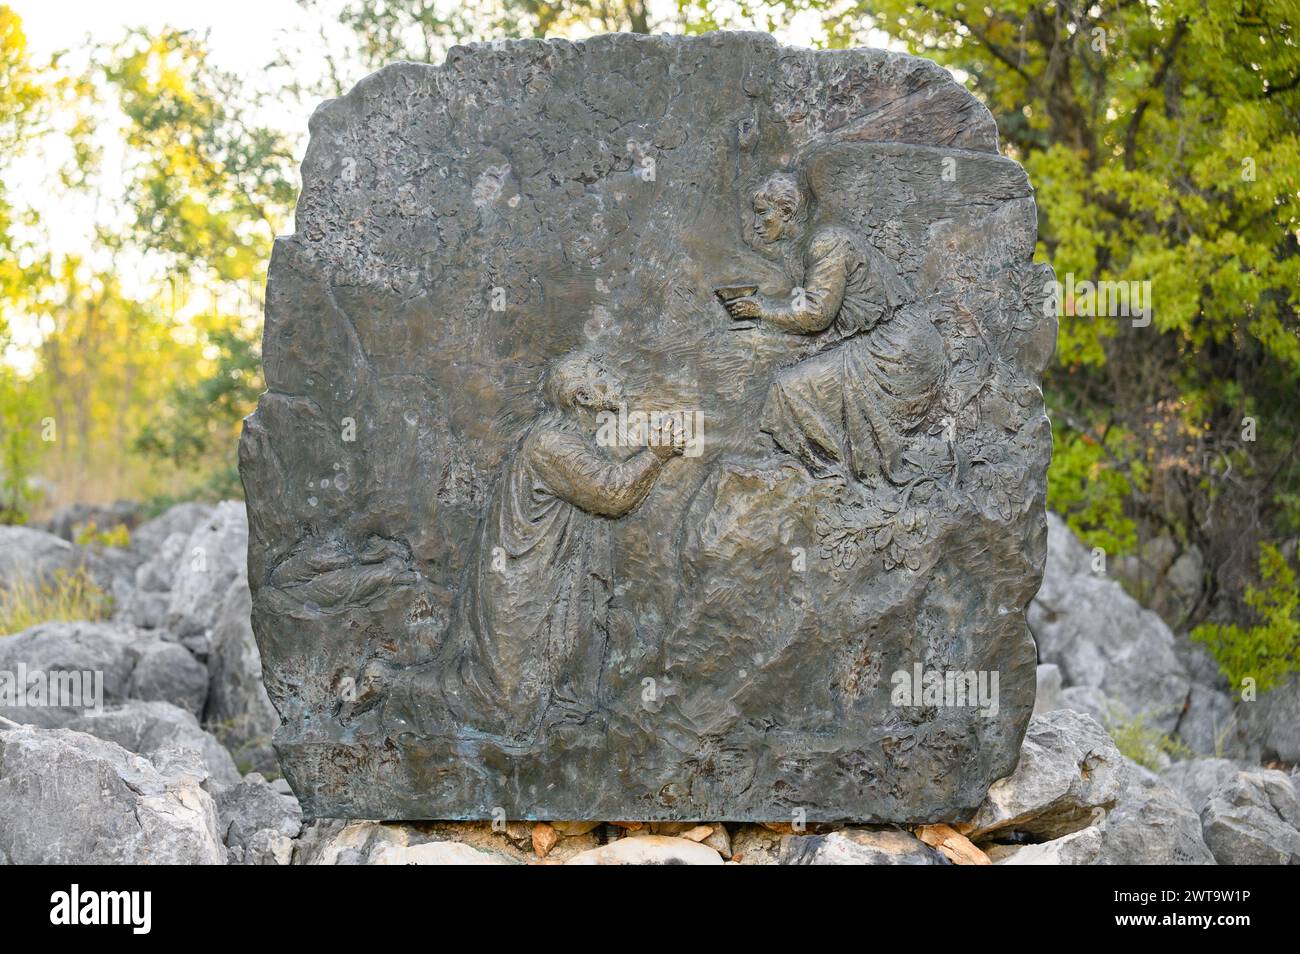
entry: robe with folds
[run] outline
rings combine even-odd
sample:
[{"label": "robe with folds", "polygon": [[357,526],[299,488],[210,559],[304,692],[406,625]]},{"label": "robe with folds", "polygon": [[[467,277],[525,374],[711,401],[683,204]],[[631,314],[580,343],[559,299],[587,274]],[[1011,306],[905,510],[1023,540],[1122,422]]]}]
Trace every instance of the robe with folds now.
[{"label": "robe with folds", "polygon": [[467,728],[523,742],[531,738],[546,717],[581,722],[598,710],[613,578],[611,520],[632,510],[649,492],[660,465],[651,453],[641,453],[620,464],[607,457],[566,418],[554,412],[536,422],[504,465],[486,513],[443,651],[436,662],[404,680],[407,717],[425,732]]},{"label": "robe with folds", "polygon": [[802,294],[784,309],[783,323],[818,336],[814,354],[777,373],[763,409],[761,427],[781,448],[798,458],[814,476],[866,480],[878,475],[895,484],[906,483],[915,473],[908,454],[937,404],[947,365],[942,336],[921,306],[907,303],[907,288],[893,266],[859,234],[841,226],[826,226],[813,233],[805,246],[802,261]]}]

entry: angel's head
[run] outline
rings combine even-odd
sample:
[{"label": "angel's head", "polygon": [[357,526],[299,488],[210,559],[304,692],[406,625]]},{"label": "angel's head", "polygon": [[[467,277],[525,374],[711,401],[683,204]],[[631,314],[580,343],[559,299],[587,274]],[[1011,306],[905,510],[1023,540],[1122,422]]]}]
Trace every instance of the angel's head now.
[{"label": "angel's head", "polygon": [[792,173],[780,172],[768,177],[754,194],[752,202],[753,214],[753,231],[755,239],[764,244],[771,244],[789,236],[797,225],[807,217],[807,196],[800,184],[798,177]]}]

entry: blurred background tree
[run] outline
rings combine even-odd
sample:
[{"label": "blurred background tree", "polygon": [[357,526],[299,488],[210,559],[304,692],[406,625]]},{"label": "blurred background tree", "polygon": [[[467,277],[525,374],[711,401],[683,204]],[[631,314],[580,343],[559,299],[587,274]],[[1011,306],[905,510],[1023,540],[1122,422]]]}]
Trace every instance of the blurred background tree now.
[{"label": "blurred background tree", "polygon": [[173,29],[156,36],[134,30],[123,43],[105,51],[97,68],[126,119],[125,140],[136,157],[124,186],[124,204],[133,211],[134,220],[122,236],[108,237],[154,254],[165,264],[172,313],[206,296],[205,310],[194,314],[186,329],[200,353],[197,375],[172,375],[163,402],[136,431],[133,448],[180,467],[197,469],[203,476],[197,489],[202,496],[239,496],[235,444],[240,420],[251,410],[262,388],[259,349],[262,297],[271,243],[287,222],[297,193],[293,145],[284,133],[257,125],[248,115],[253,99],[235,76],[212,67],[202,38]]},{"label": "blurred background tree", "polygon": [[[19,227],[34,225],[32,212],[16,208],[10,202],[7,174],[18,156],[46,131],[54,81],[31,62],[19,17],[11,10],[0,5],[0,357],[8,351],[13,338],[9,319],[15,310],[31,308],[48,284],[48,260],[26,245],[16,233]],[[0,360],[0,522],[21,522],[36,495],[33,479],[39,456],[38,408],[28,381],[6,362]]]},{"label": "blurred background tree", "polygon": [[[104,217],[86,223],[92,252],[54,254],[57,243],[32,205],[16,211],[0,190],[0,343],[10,359],[0,363],[0,481],[2,518],[13,522],[62,502],[239,495],[234,448],[240,423],[261,390],[258,346],[262,295],[271,240],[287,224],[295,195],[294,144],[286,135],[250,120],[255,98],[237,78],[212,66],[203,39],[189,32],[129,30],[117,42],[87,46],[75,66],[65,54],[41,64],[32,63],[17,16],[0,6],[5,77],[0,82],[0,130],[9,160],[66,156],[56,178],[62,201],[85,200]],[[119,167],[106,168],[103,143],[113,136],[126,156]],[[28,360],[13,361],[16,328],[26,328]]]}]

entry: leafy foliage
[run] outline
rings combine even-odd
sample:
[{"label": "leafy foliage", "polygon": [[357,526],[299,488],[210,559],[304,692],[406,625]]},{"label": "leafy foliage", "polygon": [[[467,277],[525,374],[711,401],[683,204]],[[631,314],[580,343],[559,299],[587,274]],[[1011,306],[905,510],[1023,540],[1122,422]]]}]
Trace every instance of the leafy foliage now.
[{"label": "leafy foliage", "polygon": [[192,33],[169,29],[156,35],[134,30],[119,46],[105,52],[102,74],[118,99],[126,125],[125,140],[136,156],[123,199],[136,215],[132,238],[143,248],[161,252],[176,268],[225,282],[247,281],[261,276],[276,227],[294,200],[291,149],[282,133],[252,124],[241,112],[237,78],[211,67],[203,41]]},{"label": "leafy foliage", "polygon": [[4,172],[45,129],[53,92],[44,71],[31,61],[19,17],[10,9],[0,5],[0,523],[21,522],[36,494],[31,483],[39,461],[41,449],[37,426],[39,410],[24,379],[4,361],[12,341],[11,321],[14,310],[38,298],[45,284],[47,266],[17,234],[19,228],[31,225],[34,217],[13,207],[4,188]]},{"label": "leafy foliage", "polygon": [[1048,487],[1048,506],[1065,516],[1070,526],[1088,547],[1102,547],[1109,555],[1132,551],[1136,545],[1136,527],[1134,521],[1125,515],[1124,506],[1130,491],[1130,479],[1116,455],[1116,449],[1127,443],[1120,433],[1108,434],[1103,444],[1088,434],[1073,433],[1059,423],[1055,426],[1053,455]]},{"label": "leafy foliage", "polygon": [[1250,678],[1261,693],[1275,687],[1289,675],[1300,670],[1300,595],[1295,572],[1277,547],[1265,543],[1260,549],[1259,566],[1262,585],[1247,587],[1245,601],[1259,620],[1258,624],[1246,627],[1234,624],[1203,624],[1192,631],[1192,639],[1206,646],[1234,691],[1239,691]]},{"label": "leafy foliage", "polygon": [[39,464],[42,449],[37,427],[39,409],[33,400],[31,391],[11,370],[0,365],[0,523],[22,523],[36,497],[32,484],[32,479]]},{"label": "leafy foliage", "polygon": [[[255,98],[244,94],[241,80],[211,66],[203,37],[180,30],[128,31],[119,42],[89,47],[75,68],[58,60],[42,69],[26,61],[16,15],[0,5],[0,31],[7,37],[0,73],[11,81],[0,87],[0,137],[30,156],[39,150],[67,158],[57,172],[56,187],[109,209],[130,209],[130,219],[110,216],[89,225],[91,248],[59,253],[33,210],[0,205],[0,350],[15,339],[6,333],[13,321],[39,340],[26,360],[0,361],[0,521],[19,522],[48,494],[55,500],[239,494],[234,461],[238,427],[261,389],[258,349],[262,292],[271,241],[288,217],[294,196],[293,145],[284,133],[254,122]],[[125,148],[125,175],[104,166],[101,128],[115,131]]]},{"label": "leafy foliage", "polygon": [[80,546],[92,546],[119,548],[127,548],[130,544],[130,533],[126,525],[118,524],[106,530],[99,530],[94,520],[88,521],[77,530],[74,542]]},{"label": "leafy foliage", "polygon": [[[199,464],[215,449],[226,449],[232,440],[231,423],[239,421],[255,403],[262,388],[260,354],[257,342],[237,328],[217,326],[207,331],[206,340],[217,356],[209,362],[210,370],[193,382],[179,384],[172,392],[168,408],[142,427],[135,444],[137,450],[184,464]],[[201,489],[201,496],[217,499],[240,495],[235,456],[228,453]]]}]

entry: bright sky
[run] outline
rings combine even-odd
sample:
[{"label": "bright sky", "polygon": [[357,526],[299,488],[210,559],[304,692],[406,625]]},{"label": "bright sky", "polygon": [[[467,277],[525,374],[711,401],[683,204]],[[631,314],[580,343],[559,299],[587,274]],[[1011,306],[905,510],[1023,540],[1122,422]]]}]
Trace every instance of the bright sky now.
[{"label": "bright sky", "polygon": [[[160,0],[5,0],[22,18],[31,46],[39,54],[73,46],[87,34],[96,40],[110,40],[121,35],[125,28],[136,26],[159,27],[165,25],[210,32],[212,54],[222,67],[248,76],[260,70],[280,52],[283,31],[315,33],[316,21],[293,0],[218,0],[214,2]],[[787,43],[807,44],[817,30],[817,13],[805,12],[797,15],[778,36]],[[650,8],[665,14],[676,9],[674,0],[651,0]],[[323,71],[323,58],[302,64],[303,74],[318,74]],[[344,0],[327,0],[321,7],[330,14],[343,6]],[[885,46],[887,36],[873,31],[871,43]],[[336,18],[329,14],[326,25],[333,26]]]},{"label": "bright sky", "polygon": [[[81,45],[87,38],[95,42],[113,42],[135,27],[159,28],[169,26],[208,34],[211,60],[223,69],[254,80],[282,51],[286,34],[300,34],[306,39],[315,35],[317,25],[313,17],[293,0],[217,0],[213,3],[189,0],[3,0],[20,15],[34,58]],[[300,75],[315,77],[324,74],[324,52],[305,43],[308,60],[300,64]],[[342,0],[328,0],[323,8],[333,11],[342,6]],[[298,111],[284,113],[286,124],[293,123]],[[332,15],[326,25],[343,33]],[[298,123],[305,132],[307,116]]]},{"label": "bright sky", "polygon": [[279,31],[299,27],[310,20],[294,0],[222,0],[215,2],[159,0],[5,0],[21,17],[32,49],[39,54],[75,45],[87,35],[96,40],[110,40],[120,36],[126,28],[137,26],[157,28],[166,25],[211,32],[212,50],[222,66],[248,75],[269,63],[278,51]]}]

